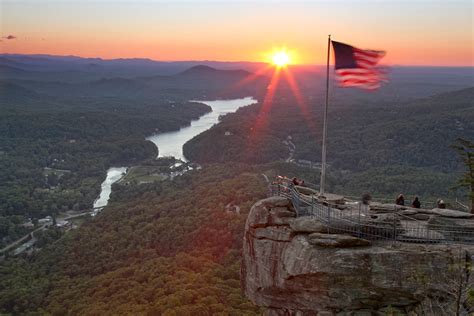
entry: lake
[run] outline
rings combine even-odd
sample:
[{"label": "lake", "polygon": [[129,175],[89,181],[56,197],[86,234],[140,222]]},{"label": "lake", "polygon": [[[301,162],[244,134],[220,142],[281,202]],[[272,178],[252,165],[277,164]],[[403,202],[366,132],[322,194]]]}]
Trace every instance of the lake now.
[{"label": "lake", "polygon": [[184,127],[177,131],[162,133],[153,135],[146,138],[155,144],[158,149],[158,157],[167,157],[172,156],[183,161],[187,161],[183,154],[183,145],[195,136],[207,130],[219,121],[219,116],[237,111],[241,107],[256,103],[257,103],[257,100],[251,97],[244,97],[246,98],[227,100],[201,101],[192,101],[206,104],[212,108],[212,112],[206,114],[194,121],[192,121],[190,126]]}]

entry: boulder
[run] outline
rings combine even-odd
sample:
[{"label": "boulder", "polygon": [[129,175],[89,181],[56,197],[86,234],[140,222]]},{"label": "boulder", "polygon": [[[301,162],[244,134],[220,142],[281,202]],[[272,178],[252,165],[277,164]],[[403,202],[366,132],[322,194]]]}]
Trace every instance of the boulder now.
[{"label": "boulder", "polygon": [[340,205],[345,204],[345,200],[344,196],[338,195],[337,194],[325,193],[324,195],[319,197],[319,200],[322,201],[326,202],[329,204],[333,205],[335,204]]},{"label": "boulder", "polygon": [[280,218],[291,217],[295,217],[296,215],[295,211],[293,210],[289,210],[288,208],[284,207],[273,207],[270,212],[272,215]]},{"label": "boulder", "polygon": [[256,203],[260,203],[267,207],[267,206],[274,207],[287,207],[289,211],[290,210],[291,210],[292,203],[291,202],[288,198],[277,196],[273,196],[262,200]]},{"label": "boulder", "polygon": [[[248,217],[246,223],[252,227],[263,227],[268,226],[272,219],[270,213],[270,209],[276,209],[275,214],[278,213],[278,207],[280,211],[291,212],[295,213],[292,207],[291,201],[286,198],[276,196],[274,197],[270,197],[266,199],[261,200],[254,205],[253,205]],[[281,208],[284,207],[284,209]]]},{"label": "boulder", "polygon": [[299,217],[290,222],[290,226],[292,230],[296,233],[324,233],[328,232],[328,227],[323,224],[315,219],[316,218],[308,217]]},{"label": "boulder", "polygon": [[252,227],[266,227],[269,221],[269,210],[261,200],[260,202],[259,202],[253,206],[247,218],[247,219],[246,223]]},{"label": "boulder", "polygon": [[419,212],[415,209],[405,209],[407,210],[402,210],[397,212],[397,214],[403,215],[404,216],[408,216],[413,215],[418,213]]},{"label": "boulder", "polygon": [[270,212],[270,220],[271,224],[276,225],[289,225],[290,222],[296,217],[296,213],[294,211],[290,211],[286,208],[282,207],[274,207],[276,208],[271,208]]},{"label": "boulder", "polygon": [[370,210],[374,212],[378,212],[382,213],[385,212],[389,213],[403,210],[407,209],[407,207],[394,204],[386,203],[371,202],[369,206],[370,206]]},{"label": "boulder", "polygon": [[347,235],[339,234],[332,234],[312,233],[307,237],[310,244],[322,247],[335,248],[348,248],[353,247],[368,246],[371,244],[370,241],[363,239]]},{"label": "boulder", "polygon": [[427,214],[412,214],[414,215],[409,215],[401,216],[401,220],[406,220],[421,221],[425,221],[429,220],[429,219],[431,215]]},{"label": "boulder", "polygon": [[436,208],[432,209],[433,213],[443,217],[455,218],[466,219],[474,218],[474,214],[473,214],[466,212],[448,209],[445,209]]}]

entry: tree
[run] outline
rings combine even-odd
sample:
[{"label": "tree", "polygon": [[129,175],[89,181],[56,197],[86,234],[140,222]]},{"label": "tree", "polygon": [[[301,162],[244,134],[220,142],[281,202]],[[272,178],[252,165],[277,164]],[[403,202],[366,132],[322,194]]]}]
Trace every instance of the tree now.
[{"label": "tree", "polygon": [[466,187],[469,191],[469,195],[471,203],[471,213],[474,213],[474,143],[466,139],[458,138],[452,146],[459,154],[462,160],[466,166],[467,170],[459,180],[457,187]]},{"label": "tree", "polygon": [[[454,315],[458,316],[463,315],[471,315],[474,311],[474,281],[472,275],[473,268],[470,253],[460,246],[459,248],[451,250],[452,262],[446,266],[445,273],[441,274],[437,273],[433,274],[419,274],[416,278],[422,286],[425,294],[417,311],[419,315],[441,315],[449,316]],[[438,284],[434,288],[433,284]]]}]

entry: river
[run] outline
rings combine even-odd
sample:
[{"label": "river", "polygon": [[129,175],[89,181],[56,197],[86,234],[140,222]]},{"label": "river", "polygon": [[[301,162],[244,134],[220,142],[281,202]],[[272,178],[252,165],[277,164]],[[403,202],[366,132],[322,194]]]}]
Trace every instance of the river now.
[{"label": "river", "polygon": [[[198,119],[191,122],[190,126],[181,128],[177,131],[163,133],[152,135],[145,139],[153,142],[157,147],[159,152],[158,157],[167,157],[172,156],[185,162],[187,161],[183,154],[183,145],[195,136],[205,131],[210,128],[219,121],[219,117],[226,114],[237,111],[241,107],[253,104],[258,101],[251,97],[246,97],[240,99],[205,101],[193,101],[208,105],[212,108],[212,112],[205,114]],[[127,171],[127,167],[113,167],[108,169],[106,178],[101,186],[101,191],[100,195],[94,203],[92,215],[96,215],[99,210],[107,205],[111,192],[111,188],[112,184],[120,180]]]},{"label": "river", "polygon": [[[182,147],[188,140],[210,128],[219,121],[219,116],[237,111],[241,107],[256,103],[258,101],[251,97],[241,98],[241,99],[206,101],[194,101],[209,105],[212,109],[212,112],[205,114],[198,119],[191,122],[190,126],[184,127],[177,131],[153,135],[146,138],[154,143],[157,147],[159,151],[158,157],[163,157],[172,156],[185,162],[186,160],[183,154]],[[127,167],[112,167],[107,170],[107,174],[106,178],[101,185],[101,191],[99,196],[94,203],[92,212],[90,214],[94,216],[107,205],[111,194],[113,184],[121,179],[127,173]],[[36,240],[33,235],[33,238],[15,250],[15,254],[19,254],[34,244]],[[239,212],[238,207],[235,212]]]},{"label": "river", "polygon": [[241,107],[256,103],[258,101],[251,97],[244,97],[246,98],[227,100],[201,101],[194,101],[208,105],[212,108],[212,112],[206,114],[200,117],[199,119],[192,121],[190,126],[184,127],[177,131],[162,133],[153,135],[146,138],[155,144],[158,149],[158,157],[165,157],[172,156],[183,161],[187,161],[183,154],[183,145],[195,136],[207,130],[219,121],[219,116],[234,112]]},{"label": "river", "polygon": [[94,209],[101,208],[106,206],[110,197],[112,184],[116,182],[121,179],[128,169],[125,167],[112,167],[107,170],[107,175],[105,181],[101,185],[101,191],[100,195],[94,203]]}]

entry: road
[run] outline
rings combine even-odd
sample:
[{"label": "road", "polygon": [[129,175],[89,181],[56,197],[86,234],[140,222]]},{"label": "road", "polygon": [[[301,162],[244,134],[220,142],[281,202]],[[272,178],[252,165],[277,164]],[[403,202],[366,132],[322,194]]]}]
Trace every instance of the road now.
[{"label": "road", "polygon": [[0,254],[1,254],[16,246],[20,244],[29,238],[34,238],[33,235],[34,233],[38,231],[46,228],[46,226],[50,223],[45,223],[47,224],[44,224],[40,227],[13,242],[8,245],[0,250]]},{"label": "road", "polygon": [[[52,223],[46,223],[41,226],[33,231],[27,234],[13,242],[8,245],[0,250],[0,254],[2,254],[11,249],[15,247],[28,240],[29,238],[34,239],[34,238],[33,234],[40,230],[42,230],[46,228],[46,226],[50,225]],[[72,215],[62,218],[59,217],[61,216],[58,216],[57,220],[68,220],[86,215],[90,213],[90,211],[86,211],[81,213]]]}]

